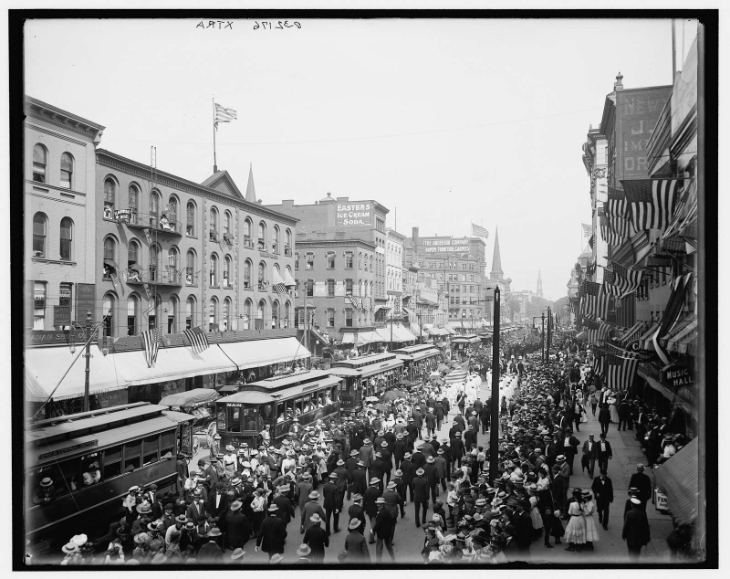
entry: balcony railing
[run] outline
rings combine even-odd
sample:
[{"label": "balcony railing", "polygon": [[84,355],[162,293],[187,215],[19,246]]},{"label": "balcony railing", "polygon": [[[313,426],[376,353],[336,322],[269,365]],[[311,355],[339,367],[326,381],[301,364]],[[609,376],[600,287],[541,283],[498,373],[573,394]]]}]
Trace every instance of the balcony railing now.
[{"label": "balcony railing", "polygon": [[[137,269],[122,270],[126,277],[126,283],[129,285],[140,284],[150,284],[171,286],[180,287],[183,282],[184,272],[180,270],[166,269],[147,269],[145,270]],[[186,285],[196,285],[187,282],[187,276],[185,276],[186,280]],[[193,278],[196,276],[190,276]]]},{"label": "balcony railing", "polygon": [[129,228],[138,229],[142,229],[146,228],[159,233],[178,236],[182,236],[183,232],[183,226],[181,222],[164,214],[157,215],[153,214],[144,214],[138,213],[130,209],[116,211],[116,217],[119,222],[126,223]]}]

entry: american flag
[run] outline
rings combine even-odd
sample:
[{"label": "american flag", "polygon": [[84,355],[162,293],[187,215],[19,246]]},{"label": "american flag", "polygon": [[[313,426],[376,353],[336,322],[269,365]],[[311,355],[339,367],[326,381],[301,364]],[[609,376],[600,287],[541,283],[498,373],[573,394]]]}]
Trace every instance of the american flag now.
[{"label": "american flag", "polygon": [[610,226],[605,211],[605,207],[598,207],[598,213],[599,225],[602,239],[609,245],[620,245],[621,239],[613,230]]},{"label": "american flag", "polygon": [[159,327],[152,330],[145,331],[142,333],[142,337],[146,362],[148,363],[148,367],[154,367],[156,360],[161,339],[161,332]]},{"label": "american flag", "polygon": [[199,326],[192,329],[186,329],[184,333],[189,341],[194,352],[199,354],[209,347],[209,343],[205,334]]},{"label": "american flag", "polygon": [[489,235],[487,229],[481,226],[471,223],[472,231],[472,236],[478,237],[480,238],[487,239]]},{"label": "american flag", "polygon": [[618,297],[622,294],[621,289],[616,285],[616,276],[613,271],[608,269],[604,269],[604,274],[603,278],[604,286],[604,290],[607,294]]},{"label": "american flag", "polygon": [[613,390],[628,390],[632,384],[638,368],[639,359],[635,358],[627,358],[610,354],[608,354],[607,386]]},{"label": "american flag", "polygon": [[217,130],[218,122],[228,123],[233,120],[237,120],[237,111],[233,109],[224,107],[214,102],[215,110],[215,118],[214,125]]},{"label": "american flag", "polygon": [[630,203],[633,227],[638,231],[649,229],[658,229],[663,230],[667,228],[672,218],[677,200],[678,194],[684,181],[675,179],[644,179],[642,180],[621,180],[627,199]]},{"label": "american flag", "polygon": [[621,238],[630,237],[635,232],[630,219],[630,213],[629,204],[625,194],[622,190],[609,188],[607,197],[606,212],[608,219],[608,225],[613,231],[617,235]]},{"label": "american flag", "polygon": [[581,315],[597,318],[606,319],[607,315],[609,298],[604,292],[601,284],[594,282],[584,281],[582,286],[583,292],[581,303]]},{"label": "american flag", "polygon": [[629,269],[620,264],[612,261],[612,270],[615,275],[615,280],[613,284],[618,287],[621,293],[620,297],[622,298],[635,291],[641,283],[643,275],[643,270],[637,270]]}]

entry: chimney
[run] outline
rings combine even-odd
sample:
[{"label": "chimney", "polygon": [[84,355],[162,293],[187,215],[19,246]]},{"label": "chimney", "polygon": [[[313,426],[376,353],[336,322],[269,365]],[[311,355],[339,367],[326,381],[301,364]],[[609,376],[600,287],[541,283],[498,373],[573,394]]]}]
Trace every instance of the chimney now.
[{"label": "chimney", "polygon": [[616,81],[614,85],[614,90],[616,91],[623,90],[623,86],[622,82],[623,76],[620,71],[616,77]]},{"label": "chimney", "polygon": [[419,227],[412,227],[412,237],[414,249],[415,249],[415,247],[418,243],[419,231]]}]

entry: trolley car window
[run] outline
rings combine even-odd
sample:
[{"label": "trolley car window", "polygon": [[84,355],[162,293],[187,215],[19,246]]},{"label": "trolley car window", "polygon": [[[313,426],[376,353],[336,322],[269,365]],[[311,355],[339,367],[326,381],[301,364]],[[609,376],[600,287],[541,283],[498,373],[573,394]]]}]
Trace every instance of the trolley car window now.
[{"label": "trolley car window", "polygon": [[229,406],[227,416],[227,431],[237,433],[241,432],[240,415],[240,407],[235,407]]},{"label": "trolley car window", "polygon": [[[44,504],[44,492],[47,488],[51,498],[57,496],[59,487],[59,475],[55,465],[48,465],[29,472],[28,477],[30,480],[30,487],[33,491],[32,504]],[[46,478],[52,480],[52,486],[43,488],[40,483]]]},{"label": "trolley car window", "polygon": [[141,458],[141,440],[134,440],[129,442],[125,445],[124,456],[124,472],[126,472],[139,468],[141,464],[140,462]]},{"label": "trolley car window", "polygon": [[258,406],[244,406],[243,410],[244,422],[244,426],[245,430],[250,431],[257,431],[259,428],[259,421]]},{"label": "trolley car window", "polygon": [[101,472],[100,468],[101,460],[101,452],[95,452],[84,456],[81,459],[82,475],[81,481],[84,486],[95,484],[101,481]]},{"label": "trolley car window", "polygon": [[103,471],[103,478],[106,479],[117,476],[121,474],[121,464],[122,446],[117,446],[104,450]]},{"label": "trolley car window", "polygon": [[147,465],[159,460],[158,451],[159,453],[159,435],[153,435],[155,436],[146,437],[144,440],[143,453],[143,465]]},{"label": "trolley car window", "polygon": [[69,460],[59,463],[60,476],[60,484],[55,485],[59,496],[76,490],[80,487],[79,472],[79,458]]},{"label": "trolley car window", "polygon": [[176,442],[175,437],[175,431],[173,430],[162,432],[160,445],[161,449],[161,455],[164,456],[168,454],[168,453],[173,454],[173,450]]}]

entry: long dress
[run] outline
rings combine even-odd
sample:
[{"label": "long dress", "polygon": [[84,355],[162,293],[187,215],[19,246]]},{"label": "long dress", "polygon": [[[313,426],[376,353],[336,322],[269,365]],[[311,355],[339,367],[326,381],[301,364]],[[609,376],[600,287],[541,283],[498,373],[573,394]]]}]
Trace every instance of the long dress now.
[{"label": "long dress", "polygon": [[610,401],[609,407],[610,417],[611,422],[616,423],[620,422],[619,421],[619,417],[616,404],[616,400],[612,398]]},{"label": "long dress", "polygon": [[530,504],[530,515],[532,522],[533,527],[535,530],[542,529],[544,525],[543,524],[542,517],[538,508],[538,498],[535,496],[531,496],[529,500]]},{"label": "long dress", "polygon": [[586,530],[586,542],[595,542],[599,540],[599,536],[597,530],[594,520],[593,514],[595,513],[596,509],[595,503],[592,500],[585,503],[583,508]]},{"label": "long dress", "polygon": [[564,538],[566,542],[577,544],[586,544],[586,524],[580,504],[575,501],[570,503],[568,510],[568,514],[570,515],[570,519],[566,528]]}]

